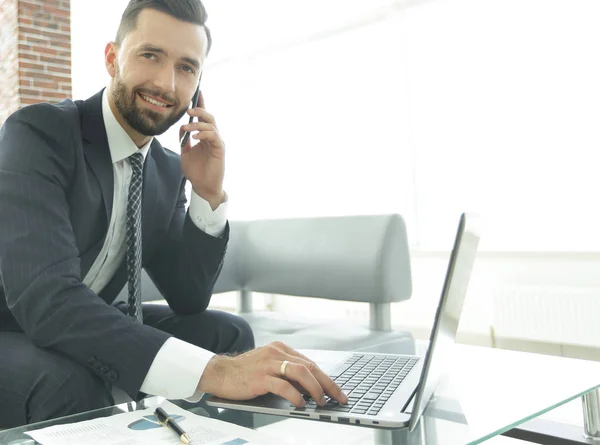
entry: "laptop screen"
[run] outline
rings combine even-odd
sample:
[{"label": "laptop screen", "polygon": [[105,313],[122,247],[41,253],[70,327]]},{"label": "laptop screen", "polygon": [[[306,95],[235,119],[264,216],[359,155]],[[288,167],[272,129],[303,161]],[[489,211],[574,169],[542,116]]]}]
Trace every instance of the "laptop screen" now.
[{"label": "laptop screen", "polygon": [[465,298],[479,242],[483,221],[477,214],[464,213],[461,217],[453,249],[451,253],[448,267],[430,338],[430,341],[417,391],[415,395],[410,427],[412,429],[420,417],[435,388],[440,377],[444,372],[447,364],[452,360],[447,357],[452,351]]}]

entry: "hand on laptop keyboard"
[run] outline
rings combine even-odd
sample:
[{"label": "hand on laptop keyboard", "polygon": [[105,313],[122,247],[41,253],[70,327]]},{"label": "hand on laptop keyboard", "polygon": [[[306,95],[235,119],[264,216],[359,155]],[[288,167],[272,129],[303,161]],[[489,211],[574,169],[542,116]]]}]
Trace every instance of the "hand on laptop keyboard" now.
[{"label": "hand on laptop keyboard", "polygon": [[217,355],[210,360],[203,373],[197,389],[202,392],[206,392],[218,397],[233,400],[247,400],[269,393],[273,393],[285,398],[298,407],[304,407],[307,403],[302,394],[302,387],[321,407],[327,403],[326,395],[339,402],[346,403],[348,399],[337,384],[311,360],[288,346],[280,342],[275,342],[266,346],[255,349],[234,357]]}]

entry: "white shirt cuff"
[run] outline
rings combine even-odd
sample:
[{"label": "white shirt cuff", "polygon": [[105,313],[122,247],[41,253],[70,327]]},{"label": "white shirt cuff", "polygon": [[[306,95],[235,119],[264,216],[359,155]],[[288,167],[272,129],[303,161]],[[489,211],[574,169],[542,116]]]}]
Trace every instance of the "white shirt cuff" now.
[{"label": "white shirt cuff", "polygon": [[197,391],[200,379],[206,366],[215,354],[171,336],[159,350],[142,384],[140,391],[151,395],[161,396],[170,399],[185,399],[191,402],[198,402],[204,393]]},{"label": "white shirt cuff", "polygon": [[214,237],[220,237],[224,233],[227,220],[227,196],[225,193],[225,202],[221,203],[218,208],[213,211],[209,203],[204,199],[198,195],[192,190],[191,194],[189,210],[190,217],[196,226],[201,230]]}]

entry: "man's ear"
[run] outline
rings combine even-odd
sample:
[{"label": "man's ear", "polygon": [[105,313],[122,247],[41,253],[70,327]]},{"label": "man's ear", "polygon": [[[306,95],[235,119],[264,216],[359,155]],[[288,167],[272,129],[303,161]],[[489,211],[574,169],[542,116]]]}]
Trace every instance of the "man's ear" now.
[{"label": "man's ear", "polygon": [[116,74],[117,64],[116,66],[117,52],[117,48],[115,42],[109,42],[105,48],[105,64],[108,72],[112,79]]}]

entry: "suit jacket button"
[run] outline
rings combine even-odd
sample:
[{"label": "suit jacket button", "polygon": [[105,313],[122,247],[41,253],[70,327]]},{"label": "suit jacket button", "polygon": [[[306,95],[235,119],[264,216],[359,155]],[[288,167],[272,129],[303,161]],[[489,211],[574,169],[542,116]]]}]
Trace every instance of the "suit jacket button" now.
[{"label": "suit jacket button", "polygon": [[114,370],[111,369],[107,374],[107,377],[109,381],[114,383],[114,382],[118,380],[118,373]]},{"label": "suit jacket button", "polygon": [[88,365],[94,369],[97,364],[97,360],[95,358],[91,357],[88,361]]},{"label": "suit jacket button", "polygon": [[100,367],[99,372],[102,374],[107,374],[110,368],[108,366],[104,365]]}]

